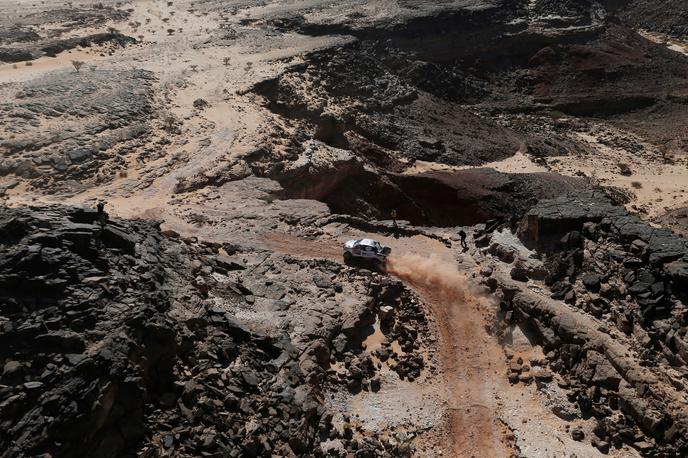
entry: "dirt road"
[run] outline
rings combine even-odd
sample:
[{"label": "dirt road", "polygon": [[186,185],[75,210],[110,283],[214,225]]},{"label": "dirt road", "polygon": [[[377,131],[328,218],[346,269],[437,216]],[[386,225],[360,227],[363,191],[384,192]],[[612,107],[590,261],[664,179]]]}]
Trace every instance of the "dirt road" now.
[{"label": "dirt road", "polygon": [[447,405],[445,430],[439,435],[439,445],[455,457],[510,456],[513,451],[512,437],[500,419],[499,406],[499,393],[507,390],[503,376],[505,372],[503,351],[496,340],[487,331],[488,321],[484,312],[489,300],[472,287],[465,274],[457,270],[456,266],[438,258],[430,258],[413,255],[405,255],[391,259],[387,271],[402,280],[419,294],[434,314],[440,332],[439,353],[442,369],[443,388],[446,392]]},{"label": "dirt road", "polygon": [[[434,388],[445,403],[444,424],[420,440],[429,448],[437,446],[451,456],[461,457],[510,456],[514,450],[509,438],[514,439],[500,419],[499,403],[499,393],[508,390],[504,376],[505,371],[503,351],[496,339],[488,334],[486,313],[489,299],[470,286],[465,271],[460,273],[447,257],[443,258],[436,254],[429,257],[416,254],[407,254],[390,258],[387,268],[388,273],[400,279],[408,286],[418,293],[433,314],[439,329],[439,359],[441,366],[440,383],[435,383]],[[319,257],[341,261],[341,252],[337,243],[303,239],[283,234],[272,233],[265,236],[262,241],[272,250],[300,257]],[[475,267],[471,262],[466,269]]]}]

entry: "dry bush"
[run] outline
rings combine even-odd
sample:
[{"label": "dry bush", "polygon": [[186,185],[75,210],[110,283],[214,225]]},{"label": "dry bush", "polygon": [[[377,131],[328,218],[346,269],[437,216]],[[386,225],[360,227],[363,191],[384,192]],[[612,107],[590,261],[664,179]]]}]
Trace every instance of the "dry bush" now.
[{"label": "dry bush", "polygon": [[84,63],[83,61],[74,60],[70,61],[78,74],[80,70]]},{"label": "dry bush", "polygon": [[632,175],[632,171],[629,165],[625,163],[619,163],[618,165],[621,175],[628,176]]}]

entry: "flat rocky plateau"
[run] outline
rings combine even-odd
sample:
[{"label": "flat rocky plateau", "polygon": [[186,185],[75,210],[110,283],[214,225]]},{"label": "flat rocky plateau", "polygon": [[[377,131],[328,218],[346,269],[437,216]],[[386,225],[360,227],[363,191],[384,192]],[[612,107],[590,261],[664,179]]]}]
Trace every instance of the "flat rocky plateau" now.
[{"label": "flat rocky plateau", "polygon": [[[366,457],[676,457],[688,455],[688,130],[688,2],[684,0],[373,0],[193,0],[73,1],[0,0],[0,457],[244,457],[299,456]],[[343,243],[370,237],[392,249],[382,266],[343,262]],[[459,231],[467,233],[468,248],[462,247]]]}]

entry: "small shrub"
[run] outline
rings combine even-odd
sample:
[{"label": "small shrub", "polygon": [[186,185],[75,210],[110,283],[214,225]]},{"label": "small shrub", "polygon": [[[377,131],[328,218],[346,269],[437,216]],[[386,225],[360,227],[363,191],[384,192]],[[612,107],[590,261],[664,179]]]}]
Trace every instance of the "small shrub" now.
[{"label": "small shrub", "polygon": [[642,183],[637,181],[633,181],[632,183],[631,181],[631,186],[635,189],[641,189],[642,187]]},{"label": "small shrub", "polygon": [[618,165],[621,175],[628,176],[632,175],[632,171],[629,165],[625,163],[619,163]]},{"label": "small shrub", "polygon": [[74,60],[70,61],[78,74],[80,70],[84,63],[83,61]]}]

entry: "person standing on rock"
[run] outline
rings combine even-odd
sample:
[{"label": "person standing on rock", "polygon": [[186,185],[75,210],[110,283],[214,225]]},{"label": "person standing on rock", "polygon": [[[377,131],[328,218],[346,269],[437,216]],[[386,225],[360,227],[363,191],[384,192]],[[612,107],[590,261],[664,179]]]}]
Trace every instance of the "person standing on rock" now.
[{"label": "person standing on rock", "polygon": [[97,210],[98,221],[99,221],[101,228],[104,228],[108,218],[108,216],[104,209],[106,203],[103,201],[99,201],[96,206]]},{"label": "person standing on rock", "polygon": [[463,229],[461,229],[458,234],[460,238],[461,247],[465,250],[469,249],[468,248],[466,241],[467,234],[466,233]]},{"label": "person standing on rock", "polygon": [[395,209],[390,210],[390,216],[392,220],[394,231],[394,237],[397,238],[399,237],[398,228],[396,219],[397,217],[397,213]]}]

